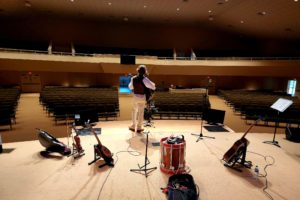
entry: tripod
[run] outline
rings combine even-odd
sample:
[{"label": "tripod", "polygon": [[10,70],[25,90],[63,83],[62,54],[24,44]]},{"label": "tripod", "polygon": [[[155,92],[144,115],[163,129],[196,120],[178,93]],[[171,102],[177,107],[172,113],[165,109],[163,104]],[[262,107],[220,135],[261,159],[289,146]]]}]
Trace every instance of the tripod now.
[{"label": "tripod", "polygon": [[195,141],[197,142],[202,139],[204,139],[204,137],[212,139],[215,139],[215,137],[208,136],[204,136],[202,132],[203,126],[203,118],[204,114],[203,112],[201,119],[201,125],[200,134],[192,134],[194,133],[190,134],[193,135],[198,136],[198,139]]},{"label": "tripod", "polygon": [[151,163],[150,162],[147,155],[148,149],[148,134],[151,132],[147,131],[149,132],[145,132],[146,136],[146,146],[145,161],[143,166],[141,166],[138,164],[139,169],[130,169],[131,172],[139,173],[143,174],[141,173],[144,173],[146,178],[147,178],[148,174],[155,170],[156,168],[157,170],[157,167],[147,168],[147,165]]}]

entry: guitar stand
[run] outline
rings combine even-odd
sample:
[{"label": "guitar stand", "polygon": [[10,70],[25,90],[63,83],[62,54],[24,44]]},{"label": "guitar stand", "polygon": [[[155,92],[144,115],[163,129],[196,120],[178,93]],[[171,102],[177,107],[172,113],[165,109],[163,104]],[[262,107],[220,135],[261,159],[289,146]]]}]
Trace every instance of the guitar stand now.
[{"label": "guitar stand", "polygon": [[224,166],[231,168],[237,171],[242,172],[242,170],[238,168],[243,167],[245,167],[250,169],[252,167],[252,163],[251,161],[247,161],[245,160],[246,158],[247,146],[242,148],[241,148],[236,154],[233,159],[230,163],[225,163]]},{"label": "guitar stand", "polygon": [[[98,146],[97,144],[95,145],[94,146],[94,160],[93,160],[87,164],[90,165],[101,159],[102,157],[98,155],[97,150],[96,150]],[[105,163],[98,166],[100,168],[101,168],[107,165],[111,167],[114,167],[114,163],[110,162],[110,163],[105,162]]]},{"label": "guitar stand", "polygon": [[148,137],[149,131],[144,133],[147,135],[146,140],[146,149],[145,158],[145,162],[143,166],[141,166],[138,164],[139,169],[130,169],[131,172],[139,173],[142,174],[142,171],[144,173],[146,178],[147,178],[148,174],[157,169],[157,167],[147,168],[147,165],[151,163],[150,162],[147,156],[148,146]]},{"label": "guitar stand", "polygon": [[147,122],[144,123],[144,127],[151,127],[155,128],[154,124],[155,123],[151,121],[151,119],[150,117],[147,121]]},{"label": "guitar stand", "polygon": [[74,158],[75,159],[80,158],[80,157],[85,155],[83,148],[81,151],[78,151],[78,150],[75,144],[73,144],[72,152],[69,156],[68,154],[68,157],[73,156]]}]

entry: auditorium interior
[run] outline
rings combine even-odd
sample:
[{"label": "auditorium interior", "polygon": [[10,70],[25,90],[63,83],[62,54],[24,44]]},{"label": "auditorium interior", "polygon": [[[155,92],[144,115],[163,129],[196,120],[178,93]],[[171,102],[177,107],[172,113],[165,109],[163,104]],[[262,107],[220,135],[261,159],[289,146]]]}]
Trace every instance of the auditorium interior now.
[{"label": "auditorium interior", "polygon": [[[0,199],[7,200],[100,200],[115,200],[200,199],[204,200],[237,199],[296,200],[300,194],[300,124],[300,23],[300,2],[296,0],[163,0],[157,1],[141,0],[11,0],[0,2]],[[140,132],[128,130],[132,120],[132,102],[134,94],[127,86],[141,64],[147,67],[148,77],[156,86],[151,102],[145,109],[144,131]],[[180,184],[179,177],[187,177],[187,173],[192,176],[192,181]]]}]

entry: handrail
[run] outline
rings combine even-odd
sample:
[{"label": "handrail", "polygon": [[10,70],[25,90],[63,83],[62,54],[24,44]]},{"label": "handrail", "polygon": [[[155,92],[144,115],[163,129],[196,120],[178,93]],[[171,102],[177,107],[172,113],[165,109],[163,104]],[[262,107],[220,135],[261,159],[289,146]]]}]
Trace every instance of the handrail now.
[{"label": "handrail", "polygon": [[[180,60],[189,61],[210,60],[246,60],[250,61],[255,60],[300,60],[300,57],[231,57],[233,56],[227,57],[199,57],[195,58],[187,57],[179,57],[173,58],[175,57],[169,57],[149,56],[149,58],[153,59],[155,58],[161,60]],[[95,54],[79,53],[64,52],[60,52],[52,51],[50,54],[48,51],[34,50],[22,49],[4,48],[0,48],[0,52],[24,53],[40,54],[47,55],[52,55],[69,56],[73,56],[94,57],[104,57],[109,56],[116,57],[121,56],[118,54],[101,54],[93,53]],[[140,55],[139,55],[135,55],[133,56],[140,57]]]}]

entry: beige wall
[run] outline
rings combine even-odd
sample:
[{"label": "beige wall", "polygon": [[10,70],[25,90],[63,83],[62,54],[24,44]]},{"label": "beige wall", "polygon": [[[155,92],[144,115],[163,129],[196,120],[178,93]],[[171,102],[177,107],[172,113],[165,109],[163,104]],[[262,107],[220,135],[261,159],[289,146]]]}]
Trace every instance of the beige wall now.
[{"label": "beige wall", "polygon": [[[126,74],[91,73],[69,72],[43,72],[35,71],[32,75],[39,75],[40,77],[42,87],[46,85],[75,86],[79,87],[92,86],[119,86],[119,76]],[[235,76],[210,76],[212,82],[209,87],[210,94],[216,93],[218,89],[260,89],[285,90],[288,78],[282,77],[257,77]],[[171,84],[186,87],[206,87],[208,82],[208,76],[194,75],[150,75],[150,78],[156,83],[159,88],[168,88]],[[0,85],[21,85],[21,75],[27,72],[5,71],[0,71]]]}]

